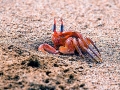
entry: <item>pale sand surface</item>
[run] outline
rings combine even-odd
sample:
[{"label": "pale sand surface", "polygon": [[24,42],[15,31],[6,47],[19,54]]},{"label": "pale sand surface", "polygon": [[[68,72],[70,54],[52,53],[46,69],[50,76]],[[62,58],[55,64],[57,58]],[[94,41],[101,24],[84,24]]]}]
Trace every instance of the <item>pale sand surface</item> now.
[{"label": "pale sand surface", "polygon": [[[120,1],[118,0],[58,0],[60,1],[54,0],[0,0],[0,90],[6,89],[17,90],[120,90]],[[69,30],[81,32],[84,37],[90,37],[94,41],[96,45],[99,49],[103,59],[103,63],[94,65],[89,56],[84,59],[80,57],[75,55],[55,55],[47,53],[46,54],[37,51],[38,46],[43,43],[47,43],[52,45],[51,38],[52,32],[51,28],[53,23],[54,16],[57,21],[57,29],[59,30],[60,21],[59,21],[62,16],[64,23],[65,27],[65,31],[69,31]]]}]

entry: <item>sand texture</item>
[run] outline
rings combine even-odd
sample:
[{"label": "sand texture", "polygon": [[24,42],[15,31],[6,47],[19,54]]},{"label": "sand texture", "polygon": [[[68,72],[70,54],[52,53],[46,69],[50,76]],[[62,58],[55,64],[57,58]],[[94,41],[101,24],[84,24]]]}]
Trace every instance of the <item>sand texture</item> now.
[{"label": "sand texture", "polygon": [[[0,90],[120,90],[120,1],[118,0],[0,0]],[[38,46],[43,43],[47,43],[53,45],[51,40],[53,20],[55,16],[57,23],[57,29],[59,32],[60,24],[60,19],[62,16],[65,25],[64,30],[67,31],[76,31],[81,33],[84,37],[88,37],[92,39],[100,50],[101,56],[103,59],[103,63],[99,63],[95,65],[89,56],[85,55],[86,58],[84,59],[77,55],[56,55],[47,53],[45,54],[37,50]]]}]

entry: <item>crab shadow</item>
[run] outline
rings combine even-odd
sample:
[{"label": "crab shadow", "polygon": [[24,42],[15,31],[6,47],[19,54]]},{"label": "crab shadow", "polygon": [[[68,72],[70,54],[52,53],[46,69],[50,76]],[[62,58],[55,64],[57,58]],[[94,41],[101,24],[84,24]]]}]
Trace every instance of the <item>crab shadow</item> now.
[{"label": "crab shadow", "polygon": [[39,42],[35,42],[32,44],[30,44],[30,48],[31,46],[34,50],[38,50],[38,47],[42,44],[46,43],[52,46],[54,46],[52,42],[53,41],[41,41]]},{"label": "crab shadow", "polygon": [[[67,57],[74,57],[75,55],[76,59],[72,59],[72,61],[74,61],[79,60],[84,61],[89,64],[96,62],[93,60],[92,59],[86,52],[82,52],[84,56],[84,58],[83,58],[80,56],[79,55],[77,51],[76,50],[74,54],[64,54],[60,53],[59,55],[61,58],[64,57],[62,58]],[[42,44],[46,43],[52,46],[53,46],[55,45],[51,42],[53,41],[48,41],[50,40],[46,41],[42,42],[44,41],[36,42],[34,42],[34,43],[30,45],[35,51],[37,51],[39,46]]]}]

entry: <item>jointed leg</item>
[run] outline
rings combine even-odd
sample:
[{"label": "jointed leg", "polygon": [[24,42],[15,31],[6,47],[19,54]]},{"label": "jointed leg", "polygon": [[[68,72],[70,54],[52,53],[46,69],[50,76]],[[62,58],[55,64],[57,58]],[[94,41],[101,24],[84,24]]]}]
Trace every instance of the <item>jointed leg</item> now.
[{"label": "jointed leg", "polygon": [[82,58],[84,58],[84,56],[81,51],[79,45],[79,44],[76,39],[75,37],[73,40],[73,42],[74,46],[77,51]]},{"label": "jointed leg", "polygon": [[79,44],[83,51],[85,51],[91,56],[92,60],[93,58],[97,63],[98,61],[92,53],[91,53],[89,48],[84,46],[83,42],[79,39],[78,40]]},{"label": "jointed leg", "polygon": [[85,38],[85,40],[89,46],[91,43],[95,48],[99,54],[101,56],[100,52],[96,46],[95,45],[93,41],[89,38]]},{"label": "jointed leg", "polygon": [[[88,46],[88,47],[95,55],[95,57],[96,55],[99,59],[101,63],[102,61],[101,55],[98,49],[90,38],[86,38],[84,39],[86,43]],[[98,53],[95,52],[90,45],[90,44],[94,46],[94,47],[97,51]]]}]

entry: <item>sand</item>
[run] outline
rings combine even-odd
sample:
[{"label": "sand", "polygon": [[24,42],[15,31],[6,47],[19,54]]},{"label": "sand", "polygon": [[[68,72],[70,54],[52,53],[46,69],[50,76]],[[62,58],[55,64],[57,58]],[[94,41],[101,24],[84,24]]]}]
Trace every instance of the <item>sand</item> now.
[{"label": "sand", "polygon": [[[58,0],[60,1],[54,0],[0,0],[0,90],[119,90],[120,88],[120,1],[118,0]],[[104,63],[99,63],[95,65],[89,56],[88,56],[84,59],[77,55],[57,55],[46,53],[39,52],[37,49],[39,45],[43,43],[47,43],[53,46],[51,39],[52,32],[51,28],[52,28],[54,16],[57,21],[57,29],[59,32],[60,24],[60,18],[62,17],[64,22],[65,28],[64,26],[65,31],[76,31],[81,33],[85,37],[91,38],[99,49]]]}]

